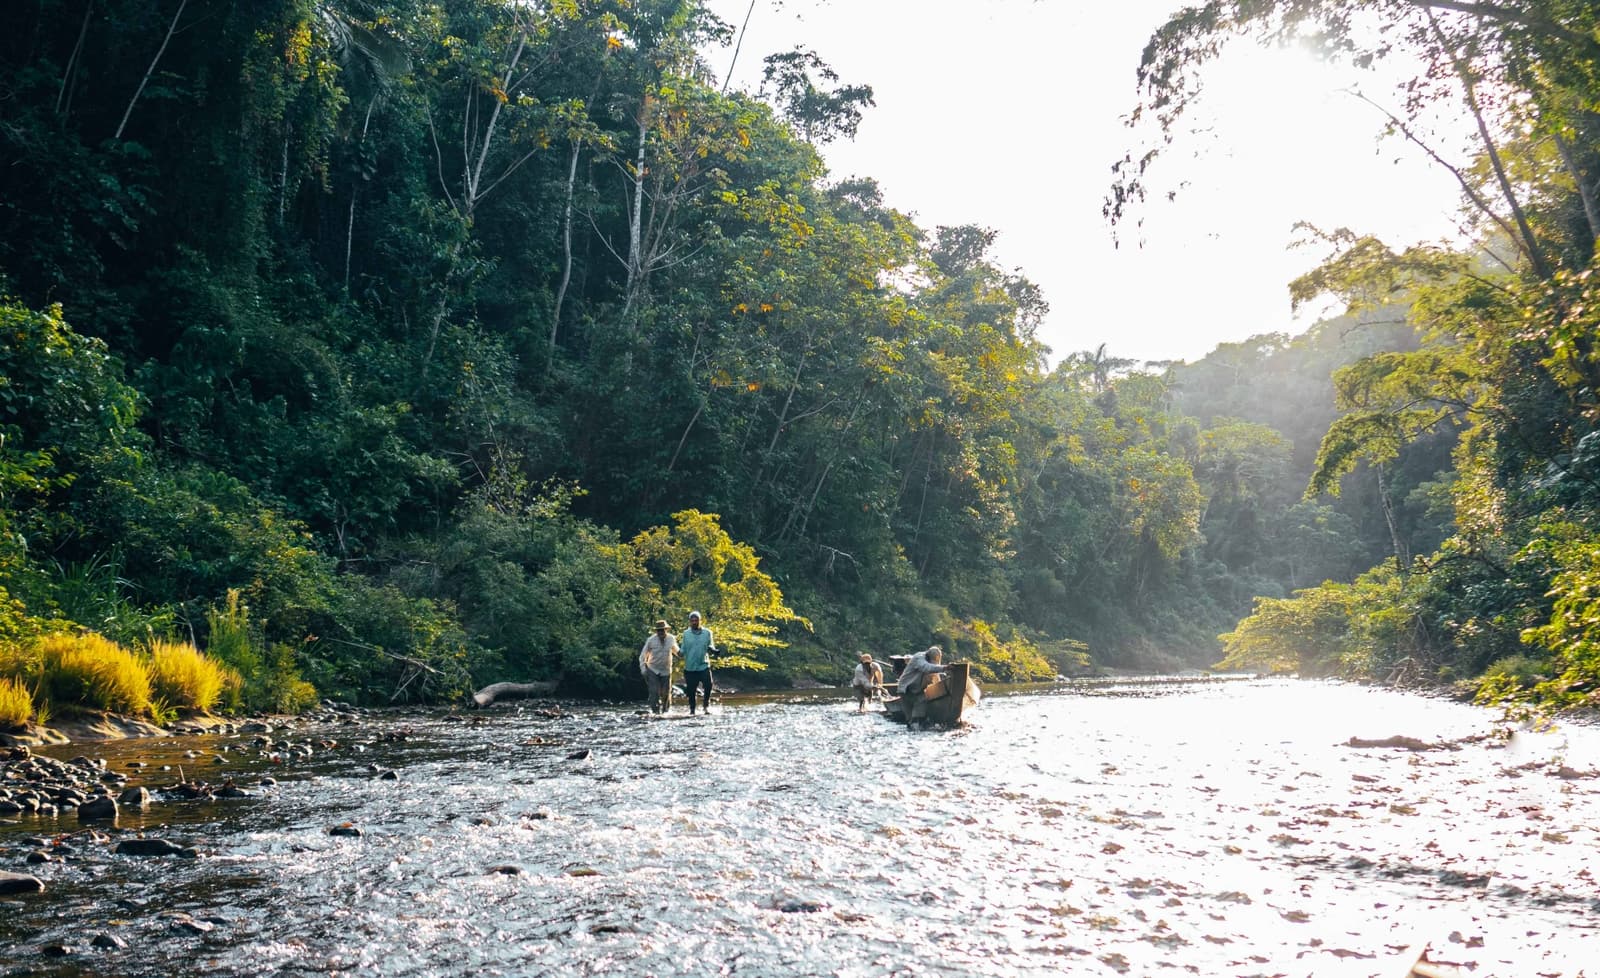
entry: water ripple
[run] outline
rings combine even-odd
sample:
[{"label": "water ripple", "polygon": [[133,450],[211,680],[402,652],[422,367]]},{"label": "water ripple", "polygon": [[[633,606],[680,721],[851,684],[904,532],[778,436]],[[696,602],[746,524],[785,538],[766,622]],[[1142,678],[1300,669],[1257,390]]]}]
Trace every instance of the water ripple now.
[{"label": "water ripple", "polygon": [[[1490,715],[1454,704],[1336,684],[1261,682],[1203,686],[1142,685],[987,698],[969,730],[917,735],[834,699],[727,703],[713,717],[654,722],[627,709],[495,713],[478,723],[415,715],[337,734],[352,741],[283,766],[246,751],[229,751],[230,771],[245,779],[271,772],[279,781],[266,799],[198,807],[166,805],[127,823],[195,843],[201,860],[141,860],[97,854],[37,867],[50,888],[45,897],[7,903],[0,914],[0,975],[330,975],[437,976],[561,974],[914,976],[1095,974],[1385,975],[1403,947],[1430,942],[1437,958],[1471,963],[1483,973],[1580,975],[1578,946],[1591,942],[1600,892],[1583,859],[1600,840],[1600,780],[1561,780],[1506,748],[1417,753],[1340,747],[1349,736],[1455,739],[1488,731]],[[1550,748],[1575,767],[1595,766],[1594,731],[1574,730]],[[7,864],[22,852],[19,837],[55,828],[35,823],[0,829]],[[127,949],[88,950],[85,934],[118,932]],[[173,929],[177,913],[214,922],[199,934]],[[160,750],[220,749],[217,740],[161,742]],[[102,754],[149,757],[149,744],[108,745]],[[40,953],[52,942],[81,948],[58,962]],[[359,839],[327,834],[343,821],[361,828]],[[405,725],[413,736],[390,743],[376,735]]]}]

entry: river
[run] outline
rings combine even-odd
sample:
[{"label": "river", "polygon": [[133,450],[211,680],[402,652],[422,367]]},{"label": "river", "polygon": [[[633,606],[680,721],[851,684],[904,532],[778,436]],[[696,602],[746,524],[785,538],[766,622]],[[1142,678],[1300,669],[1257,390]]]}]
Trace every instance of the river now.
[{"label": "river", "polygon": [[[256,749],[222,752],[228,762],[199,773],[185,753],[248,745],[250,736],[174,738],[48,749],[59,758],[87,752],[154,785],[175,781],[179,764],[193,777],[278,780],[258,799],[163,804],[119,824],[198,848],[200,859],[119,857],[91,843],[70,861],[23,865],[29,839],[78,830],[75,818],[0,823],[0,867],[44,879],[46,893],[0,902],[0,976],[304,975],[1005,976],[1019,975],[1394,976],[1418,948],[1475,976],[1600,976],[1600,886],[1592,868],[1600,830],[1600,778],[1593,778],[1600,730],[1569,726],[1468,743],[1455,750],[1352,749],[1345,740],[1405,735],[1436,742],[1492,734],[1495,714],[1436,699],[1345,684],[1260,680],[1210,683],[1112,682],[987,697],[965,730],[913,733],[831,695],[729,698],[708,717],[656,722],[630,708],[528,705],[471,718],[391,714],[352,726],[303,726],[271,737],[339,742],[281,764]],[[91,948],[96,934],[112,934],[126,947]],[[359,838],[328,834],[346,821],[362,830]]]}]

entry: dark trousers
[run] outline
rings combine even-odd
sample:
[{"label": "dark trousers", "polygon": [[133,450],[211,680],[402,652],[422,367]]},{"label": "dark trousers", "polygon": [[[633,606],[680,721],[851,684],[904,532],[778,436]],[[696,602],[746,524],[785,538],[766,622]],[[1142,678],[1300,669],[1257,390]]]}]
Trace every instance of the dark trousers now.
[{"label": "dark trousers", "polygon": [[702,701],[704,708],[708,711],[712,687],[712,674],[710,668],[703,670],[685,670],[684,677],[688,701],[691,713],[695,713],[696,690],[703,684],[704,692]]}]

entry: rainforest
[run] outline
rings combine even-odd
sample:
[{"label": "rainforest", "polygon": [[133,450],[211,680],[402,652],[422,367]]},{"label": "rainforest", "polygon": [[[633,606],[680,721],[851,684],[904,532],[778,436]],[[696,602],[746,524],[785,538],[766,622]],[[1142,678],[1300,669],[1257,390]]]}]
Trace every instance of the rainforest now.
[{"label": "rainforest", "polygon": [[1267,331],[1191,362],[1131,363],[1110,347],[1051,351],[1037,337],[1048,297],[991,255],[996,232],[982,225],[920,227],[867,177],[835,178],[820,150],[851,135],[873,103],[871,79],[840,79],[816,51],[767,55],[759,89],[729,88],[703,57],[737,34],[696,0],[25,0],[11,5],[0,44],[0,726],[83,706],[164,717],[182,708],[293,711],[325,698],[373,704],[454,702],[482,683],[547,681],[571,696],[640,696],[635,659],[652,620],[702,611],[718,635],[718,679],[748,687],[843,682],[858,654],[942,645],[987,680],[1022,683],[1097,669],[1233,669],[1451,686],[1488,700],[1553,708],[1593,705],[1600,694],[1600,295],[1600,10],[1569,0],[1450,3],[1421,0],[1213,0],[1176,11],[1151,39],[1125,101],[1148,135],[1099,185],[1109,228],[1127,228],[1149,195],[1169,192],[1162,164],[1208,64],[1239,44],[1309,38],[1328,57],[1361,66],[1414,58],[1401,102],[1378,128],[1428,146],[1416,117],[1447,99],[1475,123],[1475,154],[1439,172],[1461,189],[1464,236],[1458,244],[1393,248],[1360,230],[1307,228],[1328,259],[1291,287],[1299,300],[1336,297],[1341,311],[1297,335]]}]

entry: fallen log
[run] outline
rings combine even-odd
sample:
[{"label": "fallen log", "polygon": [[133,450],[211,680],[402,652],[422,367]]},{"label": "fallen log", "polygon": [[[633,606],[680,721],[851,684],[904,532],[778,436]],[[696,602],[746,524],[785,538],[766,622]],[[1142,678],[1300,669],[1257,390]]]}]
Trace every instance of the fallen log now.
[{"label": "fallen log", "polygon": [[1344,745],[1353,748],[1401,748],[1413,751],[1425,751],[1447,749],[1449,745],[1429,743],[1416,738],[1404,736],[1396,736],[1379,739],[1365,739],[1352,736]]},{"label": "fallen log", "polygon": [[473,694],[473,705],[477,708],[487,707],[499,699],[516,699],[549,695],[556,690],[558,683],[554,681],[538,681],[529,683],[502,682],[489,685]]}]

